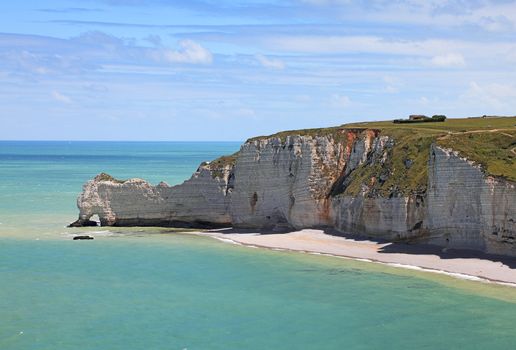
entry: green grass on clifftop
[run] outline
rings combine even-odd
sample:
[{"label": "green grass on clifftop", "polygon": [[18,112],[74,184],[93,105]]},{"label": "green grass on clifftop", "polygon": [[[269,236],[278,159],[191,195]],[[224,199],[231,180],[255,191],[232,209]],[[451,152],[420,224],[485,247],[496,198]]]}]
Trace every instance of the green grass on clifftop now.
[{"label": "green grass on clifftop", "polygon": [[442,138],[437,141],[438,145],[458,151],[460,155],[465,157],[481,165],[489,175],[499,176],[516,182],[516,127],[512,130],[508,130],[487,132],[471,132],[467,133],[450,135]]},{"label": "green grass on clifftop", "polygon": [[483,118],[479,117],[473,118],[447,119],[446,121],[437,123],[425,123],[403,124],[395,124],[390,121],[368,122],[346,124],[342,126],[352,128],[358,127],[367,128],[376,128],[384,130],[401,129],[411,130],[417,132],[426,133],[437,132],[435,133],[462,132],[476,130],[486,130],[511,128],[516,130],[516,116],[514,117],[493,117]]},{"label": "green grass on clifftop", "polygon": [[[355,123],[343,126],[353,128],[358,127],[380,129],[382,135],[391,136],[395,141],[395,145],[390,152],[389,161],[380,169],[358,169],[356,176],[360,174],[361,180],[354,181],[346,191],[355,195],[359,190],[359,182],[369,180],[373,177],[377,177],[388,168],[391,174],[383,184],[376,183],[372,188],[376,187],[384,196],[394,188],[403,193],[424,190],[427,182],[427,166],[430,144],[435,143],[440,146],[458,151],[461,156],[481,165],[486,174],[502,177],[516,182],[516,117],[489,117],[487,118],[474,118],[448,119],[444,122],[436,123],[395,124],[390,121]],[[410,160],[411,164],[410,169],[405,165],[406,160]]]},{"label": "green grass on clifftop", "polygon": [[271,138],[275,137],[278,138],[284,142],[287,136],[310,136],[314,137],[319,136],[331,136],[338,141],[342,134],[343,130],[346,129],[344,126],[335,126],[337,127],[318,128],[306,129],[292,130],[282,131],[271,135],[265,136],[259,136],[248,139],[247,142],[257,141],[258,140]]},{"label": "green grass on clifftop", "polygon": [[95,179],[99,181],[107,181],[111,182],[120,183],[120,184],[125,182],[128,180],[123,180],[115,178],[112,176],[106,173],[103,172],[98,175],[97,175]]},{"label": "green grass on clifftop", "polygon": [[224,169],[228,166],[233,166],[236,162],[239,152],[239,151],[236,152],[228,156],[222,156],[210,162],[209,161],[208,167],[211,171],[213,177],[219,177],[219,178],[223,177],[224,171]]},{"label": "green grass on clifftop", "polygon": [[427,167],[431,144],[435,143],[441,146],[458,151],[460,155],[481,165],[486,174],[503,177],[516,182],[516,117],[480,117],[475,118],[448,119],[444,122],[430,123],[395,124],[391,121],[367,122],[346,124],[336,127],[283,131],[272,135],[255,137],[248,140],[253,141],[275,137],[285,141],[287,136],[331,136],[337,141],[346,142],[343,131],[347,130],[374,129],[379,130],[381,135],[390,136],[395,142],[393,147],[388,150],[388,156],[385,164],[362,165],[353,172],[352,180],[346,185],[345,194],[355,195],[360,192],[363,184],[367,184],[373,192],[386,196],[396,192],[405,194],[425,191],[427,182]]}]

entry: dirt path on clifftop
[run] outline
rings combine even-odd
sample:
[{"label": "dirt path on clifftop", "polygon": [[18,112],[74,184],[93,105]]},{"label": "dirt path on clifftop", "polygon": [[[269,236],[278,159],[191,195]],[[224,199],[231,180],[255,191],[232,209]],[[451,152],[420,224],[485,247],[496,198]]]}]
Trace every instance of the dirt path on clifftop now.
[{"label": "dirt path on clifftop", "polygon": [[[461,132],[447,132],[447,134],[443,136],[436,138],[439,140],[444,140],[448,138],[453,135],[473,134],[480,133],[491,133],[498,132],[503,135],[506,136],[513,138],[514,136],[510,134],[503,132],[504,131],[512,131],[516,130],[516,128],[506,128],[502,129],[489,129],[487,130],[483,129],[473,130]],[[510,151],[514,153],[514,148]]]}]

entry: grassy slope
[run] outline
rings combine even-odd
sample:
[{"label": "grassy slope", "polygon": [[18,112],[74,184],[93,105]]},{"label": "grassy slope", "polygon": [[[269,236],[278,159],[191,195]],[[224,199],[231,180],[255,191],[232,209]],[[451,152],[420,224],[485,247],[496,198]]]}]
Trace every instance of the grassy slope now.
[{"label": "grassy slope", "polygon": [[390,130],[380,129],[382,135],[387,135],[391,137],[396,141],[392,148],[387,149],[388,155],[384,164],[376,162],[371,165],[362,165],[354,171],[352,180],[346,189],[345,193],[351,195],[355,195],[361,191],[362,184],[367,184],[374,194],[380,194],[386,197],[395,192],[406,194],[413,192],[423,192],[426,190],[427,178],[427,167],[430,146],[435,139],[435,133],[430,134],[409,132],[405,129],[396,129]]},{"label": "grassy slope", "polygon": [[[458,151],[460,155],[481,165],[487,174],[504,177],[509,180],[516,181],[516,137],[516,117],[502,117],[498,118],[477,118],[449,119],[444,122],[432,123],[394,124],[389,121],[347,124],[345,127],[355,128],[359,127],[380,129],[382,134],[391,136],[397,141],[390,153],[389,161],[378,170],[368,166],[358,169],[356,173],[357,179],[352,182],[345,192],[349,194],[356,194],[360,189],[362,183],[370,181],[371,177],[377,177],[388,170],[391,174],[383,184],[376,183],[371,187],[383,195],[388,195],[394,188],[403,193],[425,190],[427,175],[428,149],[432,143]],[[414,163],[408,169],[404,164],[406,159],[410,159]]]},{"label": "grassy slope", "polygon": [[438,144],[444,147],[453,149],[469,159],[481,165],[486,172],[491,175],[500,176],[516,182],[516,127],[511,130],[506,130],[498,132],[468,133],[456,135],[452,135],[438,140]]}]

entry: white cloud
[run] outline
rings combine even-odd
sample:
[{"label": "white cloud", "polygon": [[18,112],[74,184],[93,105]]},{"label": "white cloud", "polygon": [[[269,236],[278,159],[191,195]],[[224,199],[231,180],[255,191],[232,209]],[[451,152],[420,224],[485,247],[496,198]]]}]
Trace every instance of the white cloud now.
[{"label": "white cloud", "polygon": [[451,53],[447,54],[434,56],[431,60],[431,64],[438,67],[460,67],[465,66],[465,61],[464,57],[460,54],[454,53]]},{"label": "white cloud", "polygon": [[[370,54],[400,56],[384,61],[386,64],[399,63],[404,57],[412,59],[411,63],[406,61],[403,65],[445,67],[464,67],[473,68],[493,62],[493,57],[499,57],[501,61],[511,61],[510,52],[516,52],[514,43],[507,41],[476,41],[452,39],[429,39],[415,40],[384,38],[377,36],[357,36],[333,35],[329,36],[319,35],[281,35],[267,38],[263,41],[267,48],[280,52],[293,53],[304,53],[314,55],[339,54],[353,54],[358,53],[366,55]],[[500,69],[502,65],[495,66]],[[466,57],[471,59],[466,62]],[[514,53],[512,57],[516,57]]]},{"label": "white cloud", "polygon": [[160,36],[158,35],[149,35],[142,40],[144,40],[150,43],[156,47],[158,47],[162,46],[162,40]]},{"label": "white cloud", "polygon": [[274,69],[278,69],[280,70],[285,68],[285,63],[281,60],[279,59],[269,58],[261,54],[257,54],[255,57],[257,61],[265,67],[268,68]]},{"label": "white cloud", "polygon": [[340,108],[344,108],[350,105],[351,101],[349,97],[344,95],[337,94],[333,94],[331,97],[331,105],[334,107]]},{"label": "white cloud", "polygon": [[399,92],[399,89],[391,85],[387,85],[385,89],[385,92],[392,94],[395,94]]},{"label": "white cloud", "polygon": [[383,76],[383,81],[387,84],[385,88],[385,92],[392,94],[394,94],[398,93],[403,84],[403,82],[399,79],[392,76]]},{"label": "white cloud", "polygon": [[311,102],[312,100],[311,96],[310,95],[302,94],[301,95],[297,95],[294,97],[295,101],[302,102],[302,103]]},{"label": "white cloud", "polygon": [[214,60],[211,52],[199,44],[191,40],[183,40],[179,42],[179,49],[177,50],[168,49],[154,50],[150,51],[150,55],[154,60],[163,62],[174,63],[203,64],[209,64]]},{"label": "white cloud", "polygon": [[516,25],[516,1],[503,1],[483,0],[475,1],[453,0],[400,0],[396,1],[374,0],[361,1],[349,0],[299,0],[306,4],[321,8],[331,9],[331,14],[340,18],[361,18],[377,22],[387,22],[399,24],[406,23],[425,25],[456,27],[463,25],[472,26],[478,26],[488,31],[512,31]]},{"label": "white cloud", "polygon": [[516,46],[513,47],[513,48],[509,50],[505,56],[507,62],[512,63],[516,63]]},{"label": "white cloud", "polygon": [[444,51],[448,51],[457,46],[464,46],[468,43],[447,40],[431,39],[418,41],[404,40],[389,40],[374,36],[327,36],[306,35],[302,36],[277,36],[269,38],[268,42],[271,47],[278,50],[299,52],[316,53],[385,53],[403,55],[431,56],[436,55]]},{"label": "white cloud", "polygon": [[419,99],[419,103],[422,105],[426,105],[425,106],[429,104],[429,99],[427,97],[423,96]]},{"label": "white cloud", "polygon": [[54,99],[55,100],[62,103],[66,104],[70,104],[72,103],[72,99],[67,96],[64,95],[57,91],[52,91],[52,94],[51,94]]},{"label": "white cloud", "polygon": [[467,91],[460,97],[467,102],[470,101],[477,104],[479,103],[495,109],[514,108],[515,106],[516,92],[516,88],[512,85],[495,83],[482,85],[475,82],[471,82]]},{"label": "white cloud", "polygon": [[478,22],[483,28],[491,32],[500,32],[509,31],[513,29],[514,25],[506,16],[498,15],[494,17],[487,16],[480,18]]},{"label": "white cloud", "polygon": [[353,0],[302,0],[303,3],[305,3],[318,6],[335,5],[347,5],[351,4]]},{"label": "white cloud", "polygon": [[256,115],[256,113],[254,109],[250,108],[240,108],[236,110],[235,113],[237,116],[246,117],[255,117]]}]

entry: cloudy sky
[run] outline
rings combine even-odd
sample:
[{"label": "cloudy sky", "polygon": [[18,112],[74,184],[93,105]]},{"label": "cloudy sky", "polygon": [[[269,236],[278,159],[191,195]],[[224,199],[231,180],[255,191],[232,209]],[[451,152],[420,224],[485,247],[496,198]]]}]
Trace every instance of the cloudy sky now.
[{"label": "cloudy sky", "polygon": [[336,125],[354,121],[392,119],[412,114],[444,114],[455,117],[489,114],[516,115],[516,1],[498,0],[287,0],[283,1],[189,0],[25,0],[2,2],[0,16],[0,139],[95,140],[243,140],[254,135],[269,134],[278,130]]}]

